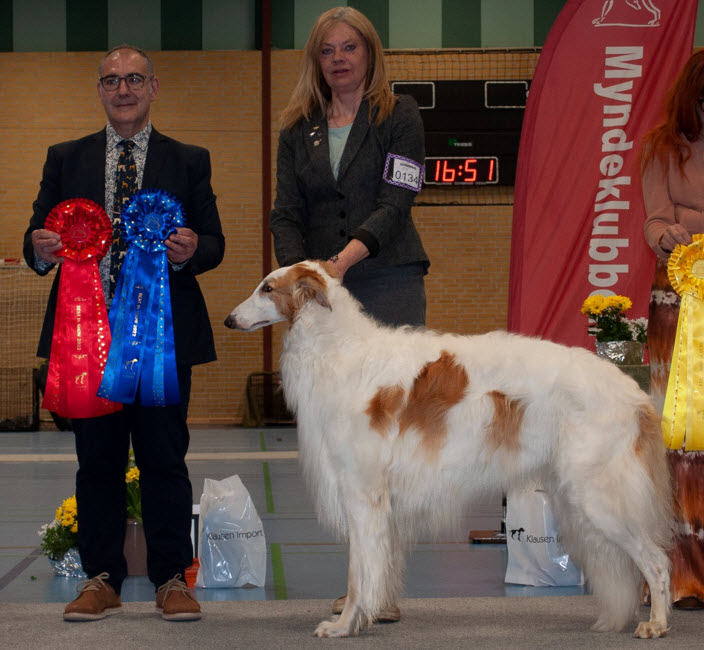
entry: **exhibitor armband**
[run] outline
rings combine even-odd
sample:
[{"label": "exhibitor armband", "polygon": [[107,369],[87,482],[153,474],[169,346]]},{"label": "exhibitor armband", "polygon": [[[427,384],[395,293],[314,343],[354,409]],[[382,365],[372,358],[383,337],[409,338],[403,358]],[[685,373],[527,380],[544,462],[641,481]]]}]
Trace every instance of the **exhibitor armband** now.
[{"label": "exhibitor armband", "polygon": [[393,153],[388,153],[383,174],[383,178],[387,183],[417,192],[419,192],[422,186],[424,171],[424,165],[413,160]]}]

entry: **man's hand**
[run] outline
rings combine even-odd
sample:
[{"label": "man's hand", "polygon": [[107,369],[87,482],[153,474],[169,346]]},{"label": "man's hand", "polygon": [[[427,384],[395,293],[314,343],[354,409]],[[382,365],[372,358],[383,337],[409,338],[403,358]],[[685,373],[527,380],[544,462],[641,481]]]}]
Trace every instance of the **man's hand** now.
[{"label": "man's hand", "polygon": [[177,228],[175,234],[171,234],[165,242],[168,249],[167,258],[172,264],[182,264],[189,260],[194,254],[196,250],[198,242],[198,237],[196,233],[188,228]]},{"label": "man's hand", "polygon": [[59,264],[63,262],[64,258],[56,255],[55,253],[63,248],[63,245],[59,234],[45,229],[39,229],[33,231],[31,235],[35,256],[45,262],[55,264]]}]

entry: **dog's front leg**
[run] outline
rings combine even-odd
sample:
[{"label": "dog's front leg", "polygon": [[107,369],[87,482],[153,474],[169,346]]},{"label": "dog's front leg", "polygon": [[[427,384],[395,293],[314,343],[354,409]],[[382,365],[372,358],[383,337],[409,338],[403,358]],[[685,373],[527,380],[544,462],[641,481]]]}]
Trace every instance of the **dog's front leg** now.
[{"label": "dog's front leg", "polygon": [[348,573],[348,587],[346,600],[341,615],[332,617],[329,621],[322,621],[315,630],[315,636],[322,637],[339,637],[358,636],[360,629],[368,628],[371,621],[364,613],[360,603],[356,589],[355,570],[353,567],[355,563],[350,553],[350,559]]},{"label": "dog's front leg", "polygon": [[356,636],[360,630],[368,627],[380,609],[394,602],[401,577],[394,574],[401,569],[401,564],[395,560],[395,555],[401,551],[392,523],[388,492],[374,498],[364,494],[359,505],[348,516],[349,552],[348,591],[342,614],[329,621],[322,621],[314,632],[317,637],[339,637]]}]

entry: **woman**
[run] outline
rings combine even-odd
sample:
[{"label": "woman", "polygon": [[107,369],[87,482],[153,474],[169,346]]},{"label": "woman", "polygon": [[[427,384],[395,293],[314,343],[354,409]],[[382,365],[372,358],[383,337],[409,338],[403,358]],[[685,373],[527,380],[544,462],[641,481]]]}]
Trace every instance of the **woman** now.
[{"label": "woman", "polygon": [[[704,135],[702,128],[704,113],[704,49],[693,54],[666,95],[664,121],[646,135],[641,156],[642,182],[647,217],[644,228],[646,240],[658,256],[651,296],[648,331],[648,343],[651,367],[651,393],[659,410],[663,408],[678,317],[680,298],[669,283],[667,272],[668,256],[678,244],[689,245],[694,233],[704,233]],[[671,594],[675,607],[683,609],[704,609],[704,452],[675,449],[668,452],[676,493],[677,537],[672,553]]]},{"label": "woman", "polygon": [[421,185],[424,166],[424,134],[418,106],[412,98],[391,94],[381,42],[370,21],[351,6],[328,10],[317,19],[306,44],[301,74],[287,107],[283,110],[277,161],[277,192],[270,222],[278,264],[285,266],[307,259],[328,260],[326,266],[378,321],[392,325],[425,325],[425,302],[424,280],[429,262],[411,217],[411,206]]},{"label": "woman", "polygon": [[[420,190],[424,165],[424,132],[417,104],[411,97],[392,95],[380,40],[369,19],[352,7],[337,7],[322,14],[316,22],[306,43],[300,78],[282,115],[277,161],[277,193],[270,223],[278,263],[284,267],[306,259],[326,260],[326,270],[342,281],[370,315],[387,325],[425,325],[426,304],[424,277],[430,264],[410,215],[415,194]],[[377,620],[387,622],[400,620],[400,610],[394,605],[379,613]],[[341,613],[345,596],[335,601],[332,613]]]}]

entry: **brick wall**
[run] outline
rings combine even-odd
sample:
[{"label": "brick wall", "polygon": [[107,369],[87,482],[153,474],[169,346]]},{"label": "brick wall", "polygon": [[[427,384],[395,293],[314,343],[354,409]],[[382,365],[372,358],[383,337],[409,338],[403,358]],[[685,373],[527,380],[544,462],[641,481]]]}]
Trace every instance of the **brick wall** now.
[{"label": "brick wall", "polygon": [[[252,291],[261,277],[261,194],[260,53],[253,51],[216,51],[208,52],[157,52],[152,55],[161,84],[158,100],[151,109],[155,127],[178,140],[207,147],[211,152],[214,188],[227,242],[225,259],[219,268],[200,277],[212,320],[219,361],[194,369],[190,417],[194,423],[232,424],[241,421],[247,374],[262,370],[262,333],[244,334],[229,331],[221,324],[232,307]],[[100,53],[0,53],[0,74],[6,82],[0,121],[0,170],[0,258],[21,258],[22,240],[37,192],[48,145],[98,131],[106,121],[95,87]],[[472,334],[506,326],[512,191],[507,188],[487,197],[487,193],[459,190],[442,193],[438,189],[422,191],[413,215],[432,262],[427,281],[429,327]],[[272,56],[272,155],[274,162],[278,132],[277,117],[287,100],[296,78],[300,51],[277,51]],[[537,54],[505,55],[500,73],[491,65],[492,78],[523,78],[532,72]],[[417,54],[391,53],[393,78],[418,78],[428,71]],[[440,68],[444,75],[425,78],[469,78],[466,59],[458,68],[456,63]],[[28,315],[26,324],[15,333],[19,339],[37,340],[40,323]],[[274,359],[278,358],[283,326],[274,328]],[[475,74],[486,75],[487,58],[482,57]]]}]

